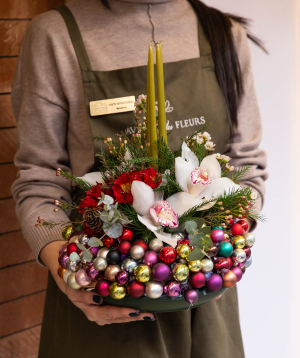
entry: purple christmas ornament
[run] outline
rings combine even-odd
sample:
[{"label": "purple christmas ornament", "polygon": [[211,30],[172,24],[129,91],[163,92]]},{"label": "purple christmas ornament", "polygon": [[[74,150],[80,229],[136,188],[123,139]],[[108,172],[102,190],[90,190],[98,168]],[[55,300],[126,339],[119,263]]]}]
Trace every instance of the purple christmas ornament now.
[{"label": "purple christmas ornament", "polygon": [[190,289],[192,290],[187,290],[184,295],[184,297],[185,301],[191,304],[196,303],[198,299],[198,294],[196,290]]},{"label": "purple christmas ornament", "polygon": [[146,251],[144,256],[143,259],[143,263],[149,266],[152,266],[157,264],[159,260],[158,255],[158,253],[154,251]]},{"label": "purple christmas ornament", "polygon": [[126,285],[124,284],[128,283],[128,273],[125,271],[120,271],[116,274],[115,278],[115,282],[121,285]]},{"label": "purple christmas ornament", "polygon": [[63,245],[62,245],[59,250],[59,255],[60,255],[65,252],[67,252],[68,243],[67,243]]},{"label": "purple christmas ornament", "polygon": [[100,248],[101,247],[91,247],[89,250],[94,257],[96,257],[98,252]]},{"label": "purple christmas ornament", "polygon": [[67,261],[69,257],[68,258],[67,252],[63,252],[63,253],[59,255],[58,260],[58,261],[61,267],[62,266],[64,268],[66,268],[66,261]]},{"label": "purple christmas ornament", "polygon": [[209,291],[215,291],[219,290],[222,286],[222,277],[217,274],[213,274],[210,278],[206,283],[206,286]]},{"label": "purple christmas ornament", "polygon": [[233,267],[232,266],[231,271],[234,272],[237,277],[237,282],[238,282],[242,279],[243,273],[240,267]]},{"label": "purple christmas ornament", "polygon": [[164,292],[167,296],[171,297],[175,297],[179,296],[181,292],[181,288],[180,284],[176,281],[168,281],[164,286]]},{"label": "purple christmas ornament", "polygon": [[224,233],[223,231],[219,229],[216,229],[211,231],[211,235],[210,235],[212,240],[215,244],[220,242],[224,240]]},{"label": "purple christmas ornament", "polygon": [[152,272],[153,278],[158,281],[165,281],[169,278],[170,274],[170,270],[169,266],[163,263],[158,263],[153,267]]},{"label": "purple christmas ornament", "polygon": [[99,276],[99,271],[95,269],[94,265],[91,262],[86,268],[86,272],[88,277],[94,280],[95,279]]}]

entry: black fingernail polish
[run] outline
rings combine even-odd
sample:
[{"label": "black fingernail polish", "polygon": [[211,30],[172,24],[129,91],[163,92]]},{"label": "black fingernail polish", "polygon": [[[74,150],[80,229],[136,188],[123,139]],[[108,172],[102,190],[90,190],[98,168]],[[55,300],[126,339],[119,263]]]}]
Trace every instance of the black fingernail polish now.
[{"label": "black fingernail polish", "polygon": [[148,316],[146,316],[142,318],[146,321],[154,321],[155,319],[156,318],[152,318]]},{"label": "black fingernail polish", "polygon": [[96,295],[93,296],[93,301],[98,304],[101,305],[102,304],[101,301],[101,297]]},{"label": "black fingernail polish", "polygon": [[140,313],[138,312],[132,312],[134,313],[130,313],[129,316],[132,317],[136,317],[140,315]]}]

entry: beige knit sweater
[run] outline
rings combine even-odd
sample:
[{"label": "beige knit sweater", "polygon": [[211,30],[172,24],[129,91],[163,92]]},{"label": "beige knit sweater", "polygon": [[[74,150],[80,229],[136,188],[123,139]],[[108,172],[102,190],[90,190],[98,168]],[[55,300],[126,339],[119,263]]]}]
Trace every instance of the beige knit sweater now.
[{"label": "beige knit sweater", "polygon": [[[20,169],[17,179],[11,188],[16,202],[16,211],[25,238],[29,243],[37,258],[42,248],[50,242],[61,239],[61,229],[35,228],[37,217],[41,215],[44,219],[69,220],[65,212],[54,213],[54,199],[71,201],[71,185],[69,181],[55,175],[57,166],[72,173],[77,176],[81,176],[90,171],[94,161],[94,153],[92,135],[85,107],[82,79],[77,59],[65,24],[60,14],[55,9],[33,18],[25,34],[12,87],[12,102],[14,114],[18,122],[18,139],[19,147],[15,159],[15,165]],[[164,39],[164,62],[173,62],[198,57],[199,51],[196,14],[187,0],[109,0],[111,11],[106,8],[100,0],[75,0],[67,4],[77,20],[94,71],[105,71],[146,65],[147,55],[144,50],[150,42],[155,31],[156,39]],[[267,176],[266,169],[266,155],[259,147],[262,133],[260,115],[254,88],[249,48],[245,30],[234,22],[233,30],[242,70],[245,88],[245,93],[239,107],[239,126],[232,143],[227,145],[226,154],[233,158],[232,165],[252,164],[252,169],[244,183],[253,187],[264,197],[264,181]]]}]

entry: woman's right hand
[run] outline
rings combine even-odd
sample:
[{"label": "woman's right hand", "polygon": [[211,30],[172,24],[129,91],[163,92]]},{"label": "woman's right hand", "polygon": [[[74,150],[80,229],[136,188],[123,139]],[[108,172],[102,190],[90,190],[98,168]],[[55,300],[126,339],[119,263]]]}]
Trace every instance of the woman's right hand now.
[{"label": "woman's right hand", "polygon": [[47,266],[61,291],[71,300],[73,304],[83,311],[88,320],[95,322],[99,325],[103,326],[104,325],[114,323],[122,323],[136,321],[153,321],[154,317],[152,313],[139,313],[139,311],[129,308],[124,308],[107,305],[102,306],[103,300],[101,297],[92,292],[88,292],[84,290],[73,290],[59,277],[57,272],[58,262],[58,256],[59,248],[66,242],[62,241],[55,241],[50,243],[42,249],[40,256],[43,263]]}]

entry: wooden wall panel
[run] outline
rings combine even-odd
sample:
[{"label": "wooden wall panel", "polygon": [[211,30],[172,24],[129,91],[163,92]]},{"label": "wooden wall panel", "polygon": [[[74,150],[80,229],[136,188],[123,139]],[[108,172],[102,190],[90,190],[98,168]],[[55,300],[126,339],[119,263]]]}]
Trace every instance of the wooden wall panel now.
[{"label": "wooden wall panel", "polygon": [[38,354],[38,349],[41,330],[41,325],[37,326],[4,338],[0,342],[0,358],[37,358]]},{"label": "wooden wall panel", "polygon": [[3,198],[7,198],[12,196],[11,191],[11,186],[13,182],[16,178],[18,170],[16,166],[15,165],[11,163],[12,164],[6,164],[0,165],[0,189],[1,187],[0,195],[0,199]]},{"label": "wooden wall panel", "polygon": [[13,162],[17,149],[17,144],[16,129],[14,128],[10,128],[8,129],[4,129],[0,130],[0,163],[6,163]]},{"label": "wooden wall panel", "polygon": [[22,21],[14,20],[12,21],[0,21],[0,56],[18,56],[20,47],[22,39],[26,29],[30,21]]},{"label": "wooden wall panel", "polygon": [[17,58],[11,57],[2,57],[4,58],[0,58],[0,93],[7,93],[11,92],[11,85],[16,67],[17,65]]},{"label": "wooden wall panel", "polygon": [[23,237],[21,231],[9,233],[0,235],[0,269],[5,267],[14,265],[19,264],[17,267],[22,263],[34,260],[34,255],[30,248],[28,244]]},{"label": "wooden wall panel", "polygon": [[5,95],[0,95],[0,128],[17,126],[16,125],[16,121],[14,117],[11,105],[11,95],[9,94],[3,94]]},{"label": "wooden wall panel", "polygon": [[4,337],[19,331],[36,326],[41,324],[45,298],[45,291],[37,294],[29,296],[5,303],[0,305],[0,337]]},{"label": "wooden wall panel", "polygon": [[13,199],[9,198],[10,199],[6,199],[0,200],[0,234],[8,233],[13,231],[20,230],[20,225],[17,219],[15,212],[15,203]]}]

